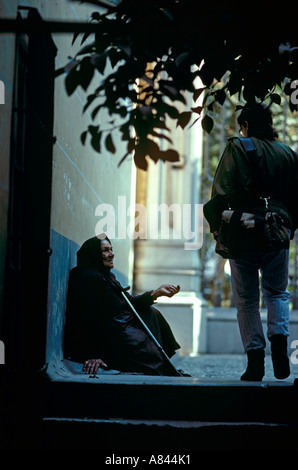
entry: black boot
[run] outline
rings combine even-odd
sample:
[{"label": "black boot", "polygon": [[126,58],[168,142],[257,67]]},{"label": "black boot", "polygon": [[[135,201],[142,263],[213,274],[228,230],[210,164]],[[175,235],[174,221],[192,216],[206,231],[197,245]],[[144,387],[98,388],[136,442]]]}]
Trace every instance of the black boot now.
[{"label": "black boot", "polygon": [[264,349],[256,349],[247,351],[248,364],[245,373],[241,376],[241,380],[246,381],[261,381],[265,374],[265,365],[264,367],[265,356]]},{"label": "black boot", "polygon": [[281,334],[277,334],[270,337],[269,339],[271,343],[271,349],[274,374],[277,379],[283,379],[287,378],[290,374],[290,367],[288,355],[287,350],[287,336]]}]

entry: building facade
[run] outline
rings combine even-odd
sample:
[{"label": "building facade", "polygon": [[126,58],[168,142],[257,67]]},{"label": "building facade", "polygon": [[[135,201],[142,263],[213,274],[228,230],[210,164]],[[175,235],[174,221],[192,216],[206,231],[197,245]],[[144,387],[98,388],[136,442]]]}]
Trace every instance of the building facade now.
[{"label": "building facade", "polygon": [[[27,343],[36,344],[29,338],[37,324],[47,336],[45,356],[42,341],[39,347],[41,356],[37,366],[63,358],[64,317],[69,271],[76,263],[76,252],[85,240],[104,230],[112,240],[116,257],[116,274],[119,280],[136,292],[152,289],[165,282],[180,284],[183,292],[198,294],[198,246],[184,249],[188,242],[197,238],[193,221],[200,217],[199,209],[201,150],[201,129],[199,125],[188,131],[172,129],[173,144],[180,152],[182,158],[179,164],[162,163],[152,164],[147,172],[136,170],[132,158],[128,158],[118,167],[124,149],[116,133],[113,135],[117,150],[115,154],[107,153],[103,147],[101,154],[95,152],[87,140],[84,146],[79,136],[93,122],[89,112],[82,112],[87,96],[102,78],[94,77],[86,93],[80,86],[69,98],[65,90],[64,75],[54,78],[54,71],[67,64],[69,55],[74,57],[80,46],[80,37],[72,44],[73,35],[68,33],[37,34],[24,31],[19,34],[9,33],[1,35],[2,50],[0,71],[5,94],[5,104],[1,105],[1,135],[2,147],[1,170],[1,256],[0,260],[1,302],[6,310],[2,315],[2,329],[8,331],[6,350],[8,357],[10,345],[20,341],[22,353],[17,358],[12,345],[12,360],[18,362],[24,350],[30,349]],[[69,1],[24,0],[20,1],[1,2],[1,17],[40,22],[49,20],[87,23],[94,8]],[[148,232],[145,238],[138,231],[137,209],[141,206],[147,211],[146,217],[152,216],[152,208],[166,206],[166,216],[158,215],[163,224],[157,226],[154,234]],[[31,311],[33,329],[22,314],[28,307]],[[176,215],[180,229],[178,234],[173,225]],[[23,334],[16,332],[20,317]],[[30,354],[36,357],[34,345]],[[183,220],[183,207],[187,213]],[[189,235],[185,233],[187,223]]]}]

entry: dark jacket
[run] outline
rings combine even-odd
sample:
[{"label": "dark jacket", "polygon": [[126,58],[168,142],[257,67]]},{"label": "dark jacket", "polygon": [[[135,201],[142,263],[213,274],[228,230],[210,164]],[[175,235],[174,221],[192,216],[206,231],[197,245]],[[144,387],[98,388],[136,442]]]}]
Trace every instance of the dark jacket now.
[{"label": "dark jacket", "polygon": [[252,137],[256,147],[255,155],[258,174],[257,183],[252,164],[250,154],[246,153],[238,138],[230,138],[219,164],[214,179],[212,188],[211,199],[204,207],[204,214],[210,226],[210,232],[219,231],[222,211],[226,209],[243,209],[248,212],[265,211],[265,202],[260,199],[260,192],[263,192],[262,196],[269,196],[269,210],[281,214],[286,221],[288,227],[292,229],[292,236],[298,225],[297,205],[298,201],[298,156],[291,148],[279,142],[265,139],[259,139]]}]

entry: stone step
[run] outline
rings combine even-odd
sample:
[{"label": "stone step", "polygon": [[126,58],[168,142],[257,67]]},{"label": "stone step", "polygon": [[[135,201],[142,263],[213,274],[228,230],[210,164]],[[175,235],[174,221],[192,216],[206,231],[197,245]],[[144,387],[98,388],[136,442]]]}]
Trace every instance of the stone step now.
[{"label": "stone step", "polygon": [[215,450],[281,450],[285,449],[294,450],[298,448],[297,437],[298,430],[296,425],[289,425],[272,423],[232,422],[218,422],[142,420],[130,420],[120,419],[110,420],[45,418],[43,422],[43,449],[50,449],[76,450],[85,449],[96,449],[96,456],[99,467],[104,463],[121,462],[120,457],[126,456],[125,464],[132,463],[128,461],[126,457],[137,459],[137,463],[155,464],[168,457],[175,463],[175,458],[181,460],[177,464],[184,465],[199,465],[202,451]]},{"label": "stone step", "polygon": [[66,366],[62,364],[59,369],[49,371],[45,409],[45,417],[104,419],[111,419],[120,418],[130,419],[231,422],[266,422],[298,424],[298,409],[297,405],[298,389],[297,381],[279,381],[243,382],[239,380],[215,379],[201,379],[194,377],[157,377],[137,375],[115,375],[101,374],[93,377],[68,371]]}]

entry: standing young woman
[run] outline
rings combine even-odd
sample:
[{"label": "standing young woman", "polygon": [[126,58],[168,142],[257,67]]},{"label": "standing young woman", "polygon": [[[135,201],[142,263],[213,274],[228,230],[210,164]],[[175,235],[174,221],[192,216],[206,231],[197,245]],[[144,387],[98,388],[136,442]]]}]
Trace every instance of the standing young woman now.
[{"label": "standing young woman", "polygon": [[244,348],[248,358],[248,366],[241,380],[261,381],[265,373],[264,366],[264,352],[266,344],[259,311],[260,302],[259,271],[261,275],[261,286],[264,300],[267,307],[267,336],[271,344],[272,360],[276,378],[283,379],[289,376],[290,370],[287,352],[287,344],[289,316],[289,293],[287,289],[288,281],[289,251],[287,246],[275,249],[269,246],[264,235],[264,228],[267,216],[273,212],[292,238],[298,225],[298,156],[291,148],[279,142],[274,128],[270,109],[259,103],[251,103],[243,108],[238,118],[242,136],[246,138],[251,138],[250,143],[254,149],[253,154],[247,150],[239,138],[230,139],[218,166],[213,182],[211,199],[204,207],[204,213],[216,240],[222,223],[230,223],[230,244],[231,254],[230,259],[232,288],[235,301],[240,332]]}]

